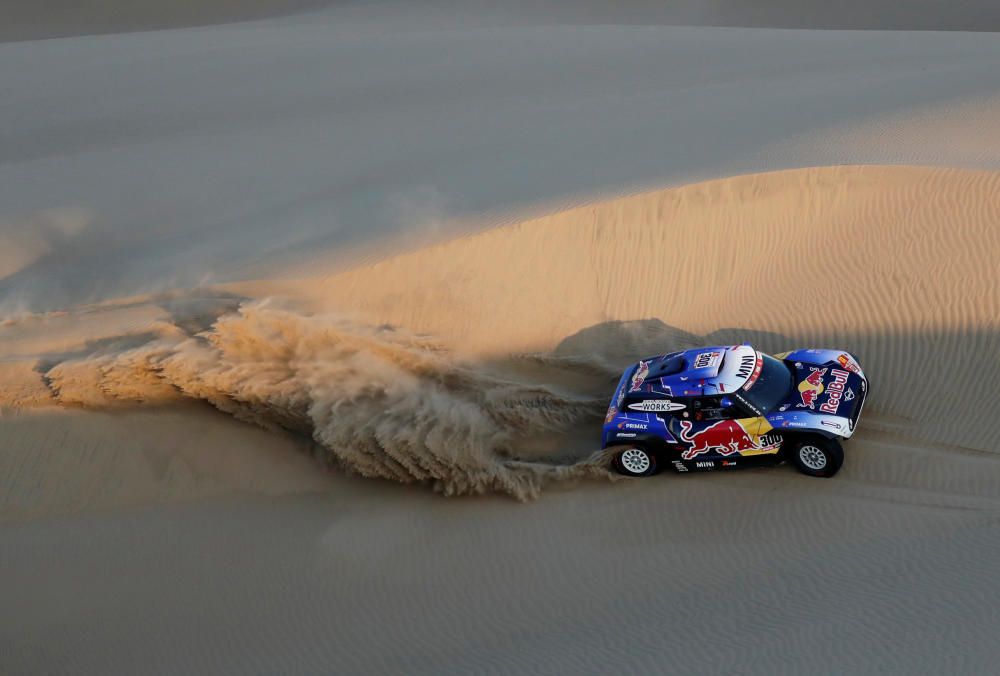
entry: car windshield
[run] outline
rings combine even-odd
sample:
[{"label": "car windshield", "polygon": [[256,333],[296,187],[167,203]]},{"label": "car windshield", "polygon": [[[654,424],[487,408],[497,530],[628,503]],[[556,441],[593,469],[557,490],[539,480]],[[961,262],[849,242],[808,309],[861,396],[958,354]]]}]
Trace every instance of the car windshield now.
[{"label": "car windshield", "polygon": [[763,365],[760,375],[749,390],[741,390],[740,395],[747,400],[763,414],[767,413],[787,397],[792,387],[793,377],[788,367],[782,362],[768,355],[763,355]]}]

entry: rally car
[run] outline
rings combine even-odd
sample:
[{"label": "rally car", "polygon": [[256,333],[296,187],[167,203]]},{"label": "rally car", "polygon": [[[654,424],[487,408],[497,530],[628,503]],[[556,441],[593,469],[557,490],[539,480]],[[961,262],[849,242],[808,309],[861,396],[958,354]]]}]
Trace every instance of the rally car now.
[{"label": "rally car", "polygon": [[603,430],[603,448],[613,448],[612,465],[620,474],[648,477],[666,465],[679,472],[715,470],[789,462],[804,474],[830,478],[840,469],[844,458],[840,441],[850,438],[856,429],[868,390],[868,382],[856,358],[845,350],[803,349],[770,356],[744,344],[693,349],[643,359],[624,371],[608,410]]}]

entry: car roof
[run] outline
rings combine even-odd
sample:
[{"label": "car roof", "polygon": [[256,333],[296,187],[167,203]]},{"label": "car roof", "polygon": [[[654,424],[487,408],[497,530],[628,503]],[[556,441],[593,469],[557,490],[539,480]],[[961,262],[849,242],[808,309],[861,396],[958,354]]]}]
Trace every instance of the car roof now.
[{"label": "car roof", "polygon": [[701,347],[640,360],[626,386],[626,395],[633,397],[655,396],[672,397],[688,397],[724,394],[737,390],[759,375],[762,364],[762,355],[749,344]]}]

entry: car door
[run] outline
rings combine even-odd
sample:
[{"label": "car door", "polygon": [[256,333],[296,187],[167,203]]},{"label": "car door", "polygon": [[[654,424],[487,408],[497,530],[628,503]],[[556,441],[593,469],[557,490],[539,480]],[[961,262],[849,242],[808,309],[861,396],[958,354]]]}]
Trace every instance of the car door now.
[{"label": "car door", "polygon": [[779,452],[782,439],[781,434],[775,430],[766,417],[760,416],[744,419],[740,421],[753,443],[748,447],[741,449],[740,455],[746,457],[760,455],[774,454]]},{"label": "car door", "polygon": [[676,436],[682,445],[681,458],[690,461],[711,462],[754,452],[759,447],[758,443],[762,430],[761,420],[764,426],[771,428],[765,419],[758,417],[741,418],[734,408],[730,414],[720,413],[708,415],[708,411],[699,411],[700,402],[696,401],[691,403],[693,414],[690,419],[678,419]]}]

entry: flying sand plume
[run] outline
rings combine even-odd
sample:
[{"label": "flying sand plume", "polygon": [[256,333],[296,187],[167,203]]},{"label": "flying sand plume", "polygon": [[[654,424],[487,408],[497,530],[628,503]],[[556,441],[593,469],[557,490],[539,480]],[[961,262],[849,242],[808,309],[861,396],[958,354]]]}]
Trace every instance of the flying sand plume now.
[{"label": "flying sand plume", "polygon": [[320,446],[323,460],[364,476],[430,484],[447,495],[503,492],[522,500],[535,497],[543,485],[553,480],[608,475],[600,453],[578,463],[556,464],[515,459],[518,438],[530,432],[561,431],[583,418],[601,415],[603,402],[562,396],[546,387],[497,378],[470,365],[453,362],[448,352],[434,342],[387,328],[362,327],[334,317],[307,317],[262,303],[244,304],[237,312],[222,316],[209,331],[190,336],[172,324],[159,327],[158,336],[144,344],[59,363],[44,375],[58,402],[95,408],[121,402],[166,403],[182,396],[203,400],[239,419],[268,428],[283,428],[307,434]]}]

